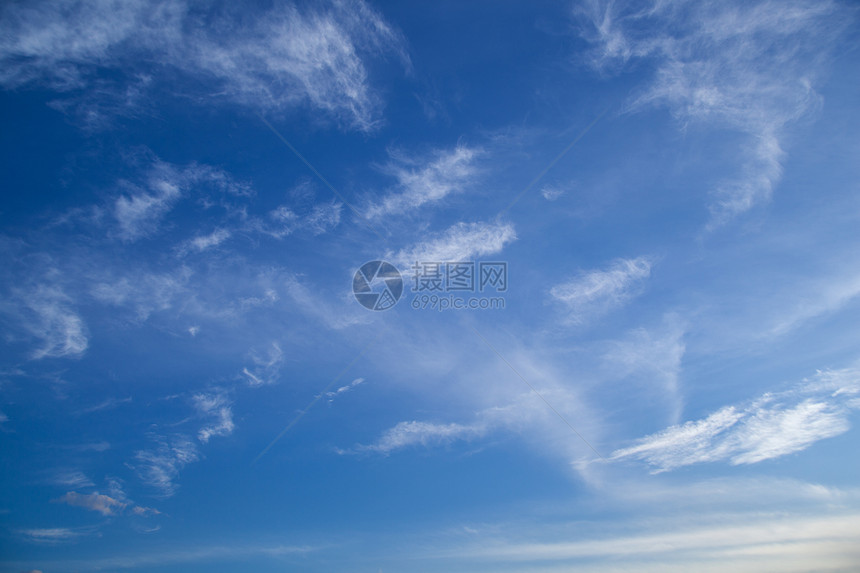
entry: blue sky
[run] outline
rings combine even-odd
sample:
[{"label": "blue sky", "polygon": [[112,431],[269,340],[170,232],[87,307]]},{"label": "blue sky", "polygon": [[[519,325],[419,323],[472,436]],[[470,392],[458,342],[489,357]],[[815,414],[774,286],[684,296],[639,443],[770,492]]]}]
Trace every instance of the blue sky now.
[{"label": "blue sky", "polygon": [[[856,428],[860,406],[860,141],[857,7],[843,1],[462,3],[113,2],[6,2],[0,9],[0,146],[2,153],[0,353],[0,572],[253,571],[355,572],[854,571],[860,564],[860,494]],[[446,301],[494,301],[489,309],[440,309],[441,300],[418,288],[413,265],[454,263],[505,264],[507,287],[442,292]],[[365,262],[382,260],[400,269],[404,290],[396,305],[369,311],[354,297],[355,273]],[[393,284],[369,276],[374,294]]]}]

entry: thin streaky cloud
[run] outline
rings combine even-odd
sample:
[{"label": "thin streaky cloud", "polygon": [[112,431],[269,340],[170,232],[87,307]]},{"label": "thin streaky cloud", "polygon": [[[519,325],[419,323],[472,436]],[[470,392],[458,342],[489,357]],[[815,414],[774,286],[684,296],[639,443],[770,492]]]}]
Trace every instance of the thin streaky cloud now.
[{"label": "thin streaky cloud", "polygon": [[49,481],[54,484],[65,487],[78,488],[92,487],[95,485],[90,478],[85,475],[81,470],[67,470],[65,471],[61,471],[52,476]]},{"label": "thin streaky cloud", "polygon": [[654,468],[655,474],[694,464],[723,461],[735,465],[753,464],[805,450],[818,441],[842,434],[850,428],[849,414],[860,406],[860,372],[852,368],[835,371],[824,371],[784,392],[765,394],[747,404],[726,406],[704,418],[669,427],[662,431],[637,440],[635,444],[612,452],[612,460],[630,459],[643,461]]},{"label": "thin streaky cloud", "polygon": [[92,529],[68,528],[56,527],[58,528],[40,528],[22,529],[16,532],[30,542],[50,544],[73,541],[82,536],[92,533]]},{"label": "thin streaky cloud", "polygon": [[235,430],[235,424],[233,420],[232,404],[224,392],[215,391],[197,393],[192,398],[193,404],[199,415],[208,421],[198,432],[198,438],[202,443],[206,443],[213,437],[220,437],[229,436]]},{"label": "thin streaky cloud", "polygon": [[[484,436],[489,429],[485,423],[478,423],[466,425],[457,423],[449,423],[445,424],[417,421],[404,421],[385,431],[375,443],[367,445],[358,445],[353,450],[357,452],[370,452],[388,455],[394,451],[417,445],[426,446],[445,444],[454,441],[475,439]],[[348,453],[343,450],[337,450],[341,453]]]},{"label": "thin streaky cloud", "polygon": [[287,146],[289,150],[305,164],[323,184],[333,192],[335,196],[339,199],[378,237],[384,240],[384,236],[348,201],[287,139],[264,117],[260,115],[261,120],[279,140]]},{"label": "thin streaky cloud", "polygon": [[[0,85],[7,88],[45,85],[60,92],[99,87],[117,92],[108,101],[110,105],[139,105],[145,98],[128,90],[145,91],[171,77],[166,71],[178,72],[193,84],[191,90],[206,92],[208,101],[228,101],[260,111],[275,111],[306,106],[353,130],[372,131],[381,123],[382,99],[368,81],[367,61],[394,55],[408,72],[411,66],[403,38],[374,9],[362,2],[334,2],[301,10],[292,3],[280,3],[239,25],[233,21],[233,9],[213,9],[205,27],[195,18],[194,3],[175,0],[154,11],[148,2],[134,1],[106,8],[101,1],[64,1],[5,5],[2,14],[7,32],[0,43]],[[72,98],[73,107],[105,113],[104,99]],[[123,72],[116,85],[99,83],[94,79],[100,70]]]},{"label": "thin streaky cloud", "polygon": [[30,339],[35,339],[36,344],[30,353],[30,359],[37,360],[48,358],[78,358],[84,355],[89,346],[89,336],[86,324],[73,305],[73,299],[60,286],[51,284],[38,284],[27,290],[16,287],[12,289],[9,299],[0,303],[0,312],[10,317],[20,326]]},{"label": "thin streaky cloud", "polygon": [[641,287],[644,280],[650,277],[653,261],[651,257],[644,256],[633,259],[617,259],[608,268],[586,271],[569,281],[550,288],[550,295],[565,306],[567,310],[567,318],[571,323],[581,324],[622,305],[635,296]]},{"label": "thin streaky cloud", "polygon": [[619,71],[632,60],[647,61],[656,69],[653,76],[626,106],[627,113],[655,107],[667,107],[683,126],[736,130],[747,137],[737,161],[739,175],[714,183],[709,204],[711,218],[707,228],[712,230],[759,204],[769,201],[781,177],[784,157],[783,142],[790,125],[819,106],[820,98],[813,87],[830,57],[829,50],[846,22],[844,11],[837,2],[795,0],[778,2],[704,4],[655,1],[633,7],[608,1],[592,2],[576,11],[586,23],[580,31],[595,46],[590,63],[603,72]]},{"label": "thin streaky cloud", "polygon": [[533,393],[539,397],[562,422],[597,455],[601,459],[605,459],[597,450],[552,404],[549,400],[530,383],[477,329],[472,327],[473,332],[485,343],[490,350],[499,357],[522,382],[526,384]]},{"label": "thin streaky cloud", "polygon": [[352,367],[381,337],[385,333],[385,329],[380,329],[379,334],[371,339],[367,345],[328,383],[326,387],[309,402],[284,428],[252,461],[252,465],[256,464],[288,431],[298,423],[319,400],[349,371]]},{"label": "thin streaky cloud", "polygon": [[181,434],[168,437],[159,437],[155,448],[138,451],[135,455],[132,465],[141,480],[159,493],[163,497],[170,497],[175,494],[178,488],[177,480],[182,469],[188,464],[199,461],[201,457],[199,449],[191,439]]},{"label": "thin streaky cloud", "polygon": [[479,257],[497,254],[503,250],[506,245],[517,239],[513,224],[507,223],[487,223],[481,222],[471,223],[459,222],[433,238],[391,254],[390,258],[404,269],[418,262],[448,262],[467,261]]},{"label": "thin streaky cloud", "polygon": [[431,160],[424,162],[398,154],[394,154],[394,161],[384,169],[397,180],[397,185],[390,193],[366,209],[366,216],[373,221],[388,215],[398,215],[407,213],[425,205],[440,202],[450,195],[460,192],[472,184],[479,168],[474,164],[482,151],[476,148],[459,145],[449,151],[437,151]]}]

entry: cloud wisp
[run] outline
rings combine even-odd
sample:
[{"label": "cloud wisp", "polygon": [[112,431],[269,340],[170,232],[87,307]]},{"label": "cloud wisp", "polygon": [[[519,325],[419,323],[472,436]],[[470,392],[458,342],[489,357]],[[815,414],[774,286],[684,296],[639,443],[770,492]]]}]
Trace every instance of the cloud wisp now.
[{"label": "cloud wisp", "polygon": [[591,63],[603,72],[620,69],[632,61],[646,61],[656,69],[652,78],[627,105],[629,113],[652,107],[666,107],[681,124],[733,130],[746,136],[738,162],[739,174],[714,185],[710,205],[712,229],[759,204],[768,201],[781,176],[784,153],[782,140],[789,125],[818,106],[820,99],[813,87],[828,57],[828,47],[840,32],[841,8],[835,2],[799,0],[765,1],[752,3],[736,2],[707,3],[655,1],[628,7],[610,1],[594,1],[578,12],[587,23],[582,32],[594,45]]},{"label": "cloud wisp", "polygon": [[417,262],[452,262],[473,260],[473,258],[497,254],[503,250],[506,245],[517,239],[513,224],[500,222],[494,223],[469,223],[459,222],[435,237],[399,251],[389,258],[404,269]]},{"label": "cloud wisp", "polygon": [[[121,6],[96,0],[80,1],[66,0],[59,2],[14,3],[3,6],[2,19],[7,25],[0,46],[0,85],[8,89],[36,85],[62,92],[83,91],[77,106],[89,112],[103,113],[117,107],[141,105],[141,94],[160,82],[167,70],[178,71],[185,80],[179,89],[208,94],[210,99],[231,101],[261,112],[308,106],[351,128],[367,132],[380,123],[381,99],[368,81],[368,61],[394,55],[408,71],[411,67],[402,37],[376,11],[363,2],[333,2],[329,5],[304,8],[282,2],[254,18],[236,18],[231,7],[210,8],[207,19],[198,18],[199,6],[183,0],[169,0],[154,7],[143,1],[124,2]],[[122,79],[109,82],[98,77],[101,71],[121,72]],[[105,103],[97,98],[106,92],[113,94]]]},{"label": "cloud wisp", "polygon": [[481,153],[480,149],[459,145],[451,151],[436,151],[431,160],[423,162],[397,154],[394,161],[384,169],[398,181],[393,191],[366,209],[365,215],[372,220],[378,219],[388,215],[398,215],[410,212],[426,204],[436,203],[472,184],[477,172],[475,161]]},{"label": "cloud wisp", "polygon": [[621,259],[614,261],[607,269],[586,271],[568,282],[554,286],[550,291],[551,296],[567,308],[567,319],[573,324],[582,324],[620,306],[635,296],[645,280],[651,275],[652,259],[644,256],[633,259]]},{"label": "cloud wisp", "polygon": [[753,464],[804,450],[820,440],[840,435],[850,429],[849,416],[851,411],[860,409],[860,372],[854,368],[834,371],[823,371],[792,389],[781,393],[768,393],[745,405],[726,406],[702,419],[672,426],[660,432],[639,439],[634,445],[617,450],[612,455],[613,460],[633,459],[643,461],[654,468],[655,474],[694,464],[723,461],[734,465]]}]

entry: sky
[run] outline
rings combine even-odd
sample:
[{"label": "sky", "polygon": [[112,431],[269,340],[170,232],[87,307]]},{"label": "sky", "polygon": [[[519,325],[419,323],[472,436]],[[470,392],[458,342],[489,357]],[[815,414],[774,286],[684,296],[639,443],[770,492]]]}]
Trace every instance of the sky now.
[{"label": "sky", "polygon": [[509,573],[699,571],[846,572],[860,569],[860,232],[860,40],[857,5],[847,0],[492,2],[198,2],[191,0],[21,0],[0,5],[0,334],[0,573],[257,571]]}]

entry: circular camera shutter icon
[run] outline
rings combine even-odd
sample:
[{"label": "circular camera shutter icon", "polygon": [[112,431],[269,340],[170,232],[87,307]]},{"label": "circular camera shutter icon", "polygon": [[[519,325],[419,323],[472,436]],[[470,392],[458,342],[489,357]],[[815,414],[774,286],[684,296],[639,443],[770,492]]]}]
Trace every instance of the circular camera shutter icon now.
[{"label": "circular camera shutter icon", "polygon": [[400,272],[392,265],[384,261],[372,261],[364,264],[356,271],[353,281],[353,292],[356,299],[361,305],[370,310],[377,311],[387,310],[396,304],[402,295],[403,289],[403,282]]}]

